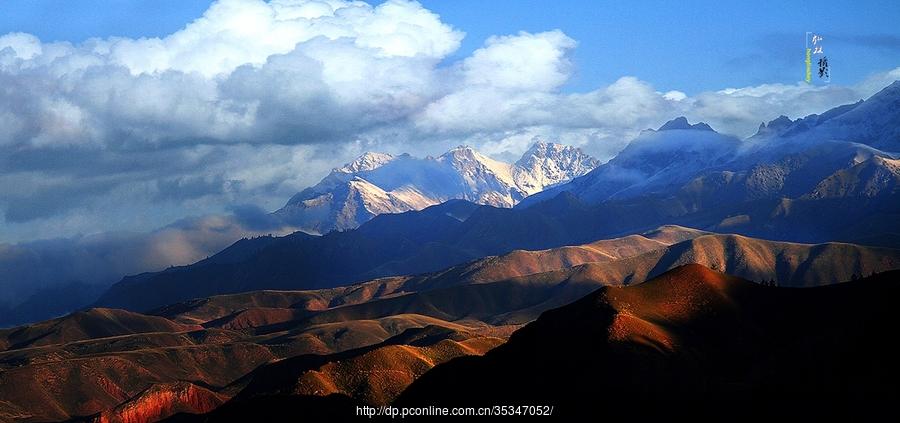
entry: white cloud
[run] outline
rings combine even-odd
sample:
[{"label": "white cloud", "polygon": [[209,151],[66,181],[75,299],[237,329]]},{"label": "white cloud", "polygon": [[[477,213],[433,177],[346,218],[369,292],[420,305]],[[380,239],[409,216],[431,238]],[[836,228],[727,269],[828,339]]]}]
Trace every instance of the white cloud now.
[{"label": "white cloud", "polygon": [[93,49],[108,52],[111,62],[125,66],[134,74],[175,70],[187,73],[196,72],[208,77],[229,73],[243,64],[262,65],[272,55],[289,53],[299,44],[320,37],[330,40],[349,39],[359,48],[376,50],[379,55],[390,57],[412,57],[419,56],[439,58],[457,49],[463,35],[439,20],[438,16],[424,9],[419,4],[400,0],[392,0],[374,8],[362,2],[281,0],[268,3],[260,0],[220,0],[215,3],[199,18],[180,31],[163,38],[124,39],[120,38],[101,41]]},{"label": "white cloud", "polygon": [[40,40],[36,37],[30,34],[18,32],[0,36],[0,51],[8,48],[15,57],[22,60],[28,60],[42,53],[42,46]]},{"label": "white cloud", "polygon": [[93,39],[77,46],[66,43],[42,43],[30,34],[13,33],[0,37],[0,80],[9,80],[9,91],[0,94],[0,116],[8,126],[0,140],[38,147],[124,143],[134,147],[186,142],[268,142],[289,143],[316,142],[331,136],[344,136],[366,126],[395,119],[424,104],[433,95],[435,66],[443,57],[457,49],[463,34],[440,21],[439,17],[414,2],[392,0],[375,7],[362,2],[286,0],[220,0],[182,30],[162,38],[125,38]]},{"label": "white cloud", "polygon": [[900,79],[900,66],[891,70],[874,74],[857,84],[856,88],[863,96],[867,97],[882,89],[886,86]]},{"label": "white cloud", "polygon": [[673,101],[680,101],[686,98],[687,96],[686,94],[680,91],[674,90],[667,92],[663,94],[663,98]]},{"label": "white cloud", "polygon": [[447,80],[451,86],[450,91],[428,104],[414,119],[417,128],[426,132],[455,133],[509,129],[517,126],[538,124],[548,118],[545,107],[556,100],[555,92],[569,77],[572,68],[566,53],[576,45],[574,41],[558,30],[536,34],[521,32],[515,36],[490,37],[484,46],[462,61],[455,70],[459,73],[447,75]]},{"label": "white cloud", "polygon": [[556,30],[537,34],[522,32],[514,36],[493,36],[487,40],[484,47],[477,50],[463,61],[462,65],[466,86],[484,86],[501,89],[547,92],[557,88],[569,79],[571,64],[566,56],[567,52],[576,46],[576,42],[560,31]]}]

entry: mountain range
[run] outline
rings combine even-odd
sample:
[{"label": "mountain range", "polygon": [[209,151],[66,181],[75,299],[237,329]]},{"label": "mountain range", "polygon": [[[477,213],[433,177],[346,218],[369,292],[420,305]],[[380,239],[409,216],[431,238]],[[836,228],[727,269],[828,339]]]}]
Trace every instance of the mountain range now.
[{"label": "mountain range", "polygon": [[853,198],[865,202],[879,201],[896,195],[900,175],[898,123],[900,119],[900,80],[880,91],[867,100],[833,109],[820,115],[812,115],[793,121],[783,116],[761,126],[757,134],[745,140],[719,134],[704,124],[690,125],[684,117],[670,121],[656,131],[646,130],[614,158],[586,175],[528,198],[522,205],[526,207],[568,192],[591,205],[654,198],[667,201],[671,213],[691,213],[721,202],[744,203],[769,199],[782,199],[790,203],[835,198]]},{"label": "mountain range", "polygon": [[[700,263],[768,285],[793,286],[829,285],[900,267],[900,251],[843,244],[806,245],[775,242],[706,232],[677,226],[664,226],[645,233],[546,250],[530,251],[518,250],[428,274],[387,277],[345,287],[300,291],[265,290],[213,296],[169,304],[143,314],[116,309],[94,308],[49,321],[0,331],[0,397],[0,416],[5,420],[63,420],[79,416],[106,421],[151,421],[182,413],[230,413],[247,405],[290,399],[285,405],[293,410],[311,396],[311,406],[329,408],[321,404],[349,397],[356,404],[390,405],[411,384],[435,366],[461,356],[480,355],[504,343],[510,334],[552,309],[563,306],[606,286],[644,287],[644,281],[681,269],[685,264]],[[38,402],[47,405],[39,410],[28,407]],[[43,384],[29,384],[24,381],[41,379]]]},{"label": "mountain range", "polygon": [[319,183],[293,196],[286,205],[273,214],[283,221],[308,233],[321,234],[334,230],[352,229],[380,214],[418,210],[453,199],[461,199],[497,207],[512,207],[527,196],[585,174],[600,163],[577,148],[553,143],[536,142],[516,163],[510,164],[492,159],[466,146],[457,147],[436,158],[417,159],[407,154],[395,156],[389,154],[368,152],[353,161],[335,169]]},{"label": "mountain range", "polygon": [[589,243],[596,240],[642,232],[670,223],[720,233],[733,233],[768,240],[807,243],[835,241],[900,248],[900,167],[892,154],[860,142],[871,137],[843,140],[814,135],[831,126],[863,125],[862,133],[890,133],[847,114],[859,110],[883,114],[876,122],[893,123],[884,114],[900,119],[900,111],[888,108],[900,96],[899,81],[864,101],[795,122],[777,119],[765,127],[771,131],[743,140],[717,133],[708,126],[675,119],[655,131],[645,131],[617,156],[581,177],[530,196],[511,210],[454,199],[419,211],[377,215],[356,229],[313,236],[300,232],[284,237],[243,240],[205,261],[160,272],[126,277],[107,291],[95,305],[142,311],[190,298],[260,289],[311,289],[345,285],[385,276],[431,272],[490,255],[501,255],[517,249],[534,250]]}]

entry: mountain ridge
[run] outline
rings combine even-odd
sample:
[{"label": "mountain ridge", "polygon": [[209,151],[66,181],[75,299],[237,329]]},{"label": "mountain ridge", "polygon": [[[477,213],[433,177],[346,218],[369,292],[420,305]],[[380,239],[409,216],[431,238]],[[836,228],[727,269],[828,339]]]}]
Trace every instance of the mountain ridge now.
[{"label": "mountain ridge", "polygon": [[[531,196],[512,209],[478,205],[462,200],[453,200],[418,211],[378,215],[356,229],[315,237],[297,234],[273,240],[241,262],[190,266],[160,273],[127,278],[109,290],[98,304],[145,310],[177,299],[254,289],[319,288],[351,284],[386,276],[433,272],[485,256],[504,254],[516,249],[534,250],[584,244],[599,239],[642,232],[668,223],[714,232],[731,233],[776,241],[819,243],[835,241],[894,247],[900,246],[900,198],[897,168],[887,153],[858,142],[827,139],[799,143],[793,138],[775,138],[750,142],[704,130],[673,129],[641,135],[613,160],[568,183]],[[847,114],[864,109],[865,102],[850,109],[823,113],[825,124],[843,119]],[[462,148],[454,156],[461,160],[471,156]],[[874,96],[873,103],[891,102]],[[894,96],[893,90],[876,96]]]},{"label": "mountain ridge", "polygon": [[598,165],[598,161],[574,147],[539,141],[532,145],[516,163],[510,164],[492,159],[467,146],[458,146],[435,158],[418,159],[406,154],[397,156],[381,153],[367,152],[353,161],[335,169],[319,183],[293,196],[284,207],[274,212],[273,216],[288,224],[310,233],[322,234],[334,229],[343,230],[355,228],[377,215],[422,209],[452,199],[462,199],[498,207],[511,207],[527,196],[586,173]]},{"label": "mountain ridge", "polygon": [[[900,250],[860,246],[840,243],[806,244],[762,240],[731,234],[718,234],[670,225],[638,235],[602,240],[538,251],[513,250],[496,257],[488,257],[450,267],[444,266],[430,273],[410,272],[406,275],[397,272],[404,267],[382,268],[383,278],[363,283],[364,292],[390,294],[451,286],[462,283],[510,279],[562,269],[569,269],[557,276],[559,282],[571,277],[606,280],[611,283],[638,282],[678,264],[697,262],[758,281],[776,281],[785,286],[806,286],[849,279],[853,276],[900,267]],[[134,296],[133,292],[142,292],[148,285],[121,286],[119,292],[110,292],[98,305],[127,308],[142,311],[196,297],[261,289],[315,289],[319,286],[305,286],[304,272],[293,278],[287,273],[282,284],[276,287],[269,281],[264,284],[226,289],[224,275],[233,274],[236,268],[225,264],[218,270],[201,268],[184,274],[191,282],[176,273],[165,279],[157,278],[153,295]],[[349,284],[350,288],[324,288],[329,294],[323,298],[304,300],[327,305],[337,300],[332,294],[361,285]],[[215,284],[206,284],[207,273]],[[186,291],[187,284],[197,285]],[[156,299],[157,293],[167,293]],[[836,265],[822,267],[829,262]],[[295,272],[299,269],[278,271]],[[243,267],[257,268],[255,264]],[[359,298],[372,298],[353,294]]]},{"label": "mountain ridge", "polygon": [[[900,82],[896,81],[866,99],[794,120],[782,115],[770,122],[761,124],[758,133],[744,140],[718,134],[703,123],[691,124],[683,117],[671,120],[656,131],[644,131],[627,145],[617,156],[584,175],[530,197],[516,207],[526,207],[551,198],[565,191],[571,192],[587,203],[597,205],[608,201],[625,200],[649,196],[676,196],[690,184],[702,178],[730,178],[730,195],[742,195],[746,199],[761,192],[750,185],[762,181],[767,185],[764,195],[769,198],[781,195],[796,198],[812,190],[819,181],[866,158],[896,159],[900,149]],[[704,195],[712,197],[721,193],[713,191]]]}]

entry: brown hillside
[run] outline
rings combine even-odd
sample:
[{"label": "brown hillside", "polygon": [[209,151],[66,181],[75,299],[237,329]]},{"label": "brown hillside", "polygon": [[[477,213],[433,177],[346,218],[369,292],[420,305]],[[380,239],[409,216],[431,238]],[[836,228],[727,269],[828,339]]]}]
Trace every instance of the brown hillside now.
[{"label": "brown hillside", "polygon": [[685,265],[637,286],[603,288],[570,305],[544,313],[539,319],[516,332],[507,343],[480,357],[461,358],[436,367],[412,384],[393,404],[399,406],[465,406],[488,405],[502,399],[505,403],[554,405],[559,420],[603,409],[608,417],[676,416],[713,418],[739,409],[743,416],[791,415],[820,416],[833,410],[850,413],[887,405],[898,392],[896,381],[900,374],[900,366],[890,350],[884,348],[884,336],[899,324],[892,300],[898,295],[900,272],[894,271],[852,282],[823,287],[796,289],[763,286],[712,271],[699,265]]},{"label": "brown hillside", "polygon": [[115,309],[96,308],[74,313],[67,316],[22,327],[0,330],[0,346],[4,349],[18,349],[36,346],[50,345],[81,340],[101,338],[121,335],[151,332],[179,332],[200,329],[195,325],[186,325],[176,323],[164,318]]}]

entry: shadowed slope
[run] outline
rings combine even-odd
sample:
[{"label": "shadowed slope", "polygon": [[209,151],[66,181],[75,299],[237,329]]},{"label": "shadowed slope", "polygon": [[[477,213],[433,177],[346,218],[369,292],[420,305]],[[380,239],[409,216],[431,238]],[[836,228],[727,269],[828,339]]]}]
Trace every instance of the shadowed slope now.
[{"label": "shadowed slope", "polygon": [[[695,265],[682,266],[640,285],[621,288],[605,287],[570,305],[544,313],[538,320],[515,333],[506,344],[481,357],[462,358],[437,367],[412,384],[394,404],[402,406],[436,404],[447,406],[506,403],[553,404],[563,416],[604,408],[615,414],[682,413],[684,404],[704,403],[693,412],[710,412],[734,405],[748,413],[778,404],[788,407],[839,400],[866,400],[869,404],[897,396],[898,364],[891,351],[883,348],[883,337],[900,323],[891,303],[900,290],[900,272],[890,272],[855,282],[819,288],[792,289],[761,286]],[[641,407],[622,409],[613,405],[633,403],[638,397]],[[792,403],[779,402],[791,397]]]},{"label": "shadowed slope", "polygon": [[[408,330],[380,344],[330,355],[304,355],[283,360],[260,367],[246,377],[249,381],[241,392],[222,407],[204,415],[181,414],[168,421],[231,421],[237,416],[249,416],[257,412],[265,412],[273,402],[281,414],[274,414],[280,420],[302,410],[316,413],[331,412],[330,419],[347,419],[355,416],[355,407],[334,407],[324,398],[352,398],[353,403],[379,406],[388,404],[414,380],[436,365],[460,356],[481,355],[504,342],[501,338],[480,336],[472,332],[455,330],[434,326]],[[304,407],[310,401],[316,402],[316,409],[308,410]]]},{"label": "shadowed slope", "polygon": [[378,345],[328,356],[301,356],[288,359],[262,367],[251,374],[251,382],[234,400],[239,401],[263,395],[325,395],[340,393],[373,405],[384,405],[389,403],[408,385],[427,370],[437,364],[459,356],[468,355],[480,355],[502,343],[504,339],[491,337],[479,337],[474,332],[451,330],[435,326],[411,329]]}]

